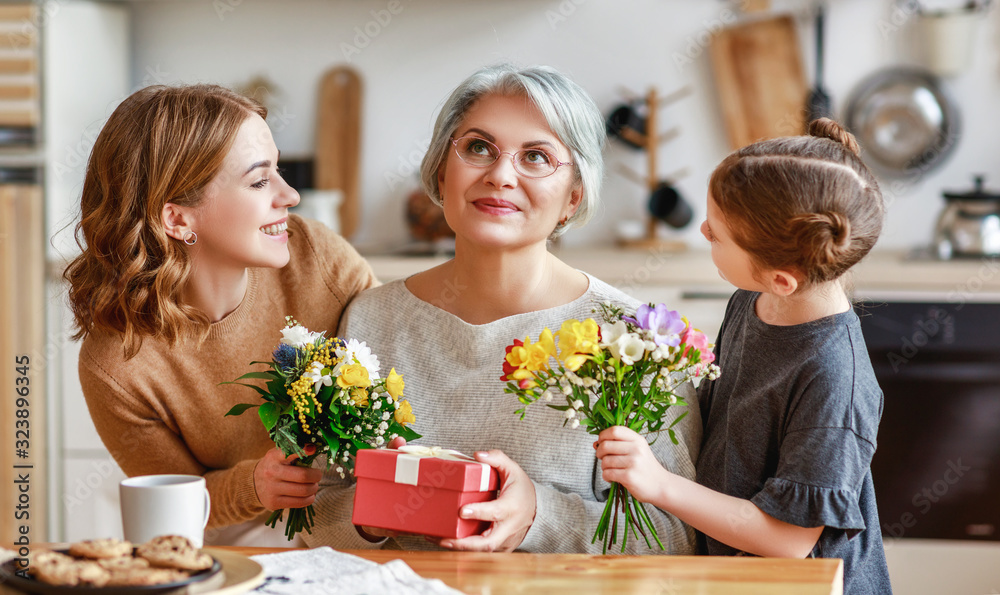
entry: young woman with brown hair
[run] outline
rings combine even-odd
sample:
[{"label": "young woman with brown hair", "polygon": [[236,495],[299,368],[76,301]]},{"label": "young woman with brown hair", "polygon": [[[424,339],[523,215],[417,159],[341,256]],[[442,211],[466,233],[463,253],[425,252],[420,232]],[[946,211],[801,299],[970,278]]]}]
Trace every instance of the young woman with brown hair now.
[{"label": "young woman with brown hair", "polygon": [[169,473],[204,475],[213,501],[207,543],[287,544],[281,530],[264,527],[262,517],[269,510],[307,506],[314,500],[321,471],[291,466],[254,416],[223,417],[232,406],[248,398],[240,387],[219,385],[247,372],[250,361],[267,361],[289,314],[311,329],[335,332],[343,309],[356,293],[376,283],[368,265],[343,239],[320,224],[287,214],[300,198],[277,172],[278,153],[265,120],[265,108],[218,85],[198,85],[182,87],[148,86],[119,104],[95,142],[86,173],[77,235],[82,251],[64,273],[70,285],[69,299],[82,343],[79,368],[81,383],[95,426],[112,455],[128,475]]},{"label": "young woman with brown hair", "polygon": [[727,157],[713,172],[703,233],[712,244],[712,257],[722,276],[739,288],[730,300],[715,351],[722,372],[720,378],[700,384],[698,398],[705,426],[696,483],[665,470],[652,456],[644,438],[621,426],[604,430],[595,446],[602,461],[604,480],[622,482],[635,497],[676,515],[699,531],[699,549],[706,554],[844,558],[844,593],[891,594],[870,469],[882,407],[882,393],[874,376],[859,324],[840,279],[870,251],[881,230],[884,206],[877,182],[859,157],[855,138],[830,119],[813,121],[807,136],[765,140],[739,150]]}]

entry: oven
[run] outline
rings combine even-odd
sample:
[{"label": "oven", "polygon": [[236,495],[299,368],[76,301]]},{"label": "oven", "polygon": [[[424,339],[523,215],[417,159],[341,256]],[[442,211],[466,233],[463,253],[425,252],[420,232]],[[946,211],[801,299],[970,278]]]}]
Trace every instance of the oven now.
[{"label": "oven", "polygon": [[883,534],[888,537],[982,540],[1000,541],[1000,339],[1000,303],[970,303],[955,296],[940,296],[922,301],[867,300],[856,305],[875,374],[884,393],[884,408],[878,435],[878,447],[871,465]]}]

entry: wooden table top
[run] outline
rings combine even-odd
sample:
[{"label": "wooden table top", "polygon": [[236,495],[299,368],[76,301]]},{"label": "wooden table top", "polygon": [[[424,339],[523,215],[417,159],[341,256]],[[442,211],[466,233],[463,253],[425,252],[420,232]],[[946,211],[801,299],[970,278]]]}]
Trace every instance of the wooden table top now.
[{"label": "wooden table top", "polygon": [[[843,595],[843,565],[840,559],[774,559],[742,557],[678,556],[601,556],[581,554],[551,554],[444,552],[415,552],[388,550],[348,550],[346,552],[381,564],[400,558],[422,577],[439,579],[448,585],[466,593],[479,595],[579,593],[687,595],[743,595],[756,594],[779,595]],[[219,547],[248,556],[284,551],[274,548]]]}]

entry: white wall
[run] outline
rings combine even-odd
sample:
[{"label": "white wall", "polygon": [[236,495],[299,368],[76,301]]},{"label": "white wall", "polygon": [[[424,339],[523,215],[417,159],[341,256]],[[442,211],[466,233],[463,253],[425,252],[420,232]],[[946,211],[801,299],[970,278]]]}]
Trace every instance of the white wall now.
[{"label": "white wall", "polygon": [[[652,84],[665,93],[690,84],[694,94],[662,111],[663,128],[680,125],[683,136],[666,144],[661,153],[660,170],[664,174],[686,167],[691,172],[678,186],[702,217],[707,176],[728,150],[708,57],[702,45],[732,3],[710,0],[510,0],[502,2],[443,0],[399,0],[400,11],[383,24],[373,22],[390,0],[161,0],[133,4],[132,82],[215,82],[235,86],[263,73],[282,90],[272,108],[275,139],[283,154],[304,156],[312,153],[316,88],[324,69],[345,61],[344,44],[354,44],[360,30],[379,31],[364,48],[349,56],[365,83],[362,168],[363,223],[355,242],[365,245],[399,243],[406,239],[402,199],[417,182],[397,184],[398,176],[415,170],[440,102],[460,80],[479,65],[502,60],[550,64],[568,73],[591,93],[605,113],[620,99],[617,90],[622,85],[642,93]],[[1000,138],[995,110],[1000,94],[998,71],[998,11],[993,10],[980,27],[974,69],[948,82],[961,105],[966,127],[954,156],[941,168],[921,179],[885,184],[891,207],[881,247],[908,247],[929,241],[935,216],[942,206],[941,190],[971,187],[971,173],[986,173],[993,188],[1000,188]],[[833,0],[828,3],[827,84],[839,114],[851,89],[864,77],[878,68],[907,61],[908,19],[888,0]],[[619,219],[644,217],[645,191],[612,171],[617,161],[644,172],[644,157],[613,142],[606,156],[611,166],[605,186],[603,215],[586,228],[568,233],[565,245],[610,242]],[[778,0],[773,4],[803,13],[799,20],[805,64],[812,73],[811,0]],[[681,235],[698,247],[702,241],[694,224]],[[679,64],[677,58],[687,52],[695,57],[691,64]]]}]

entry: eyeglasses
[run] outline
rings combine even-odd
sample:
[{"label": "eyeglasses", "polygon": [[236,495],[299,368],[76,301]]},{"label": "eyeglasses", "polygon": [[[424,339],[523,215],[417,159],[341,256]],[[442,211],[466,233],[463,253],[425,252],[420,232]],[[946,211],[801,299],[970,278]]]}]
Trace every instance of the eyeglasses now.
[{"label": "eyeglasses", "polygon": [[471,136],[465,136],[451,141],[454,146],[457,156],[465,163],[474,167],[484,168],[490,166],[496,162],[503,153],[511,156],[514,169],[519,173],[529,178],[542,178],[552,175],[562,165],[572,165],[572,162],[562,162],[549,153],[541,149],[524,149],[514,153],[500,151],[496,145],[482,138]]}]

